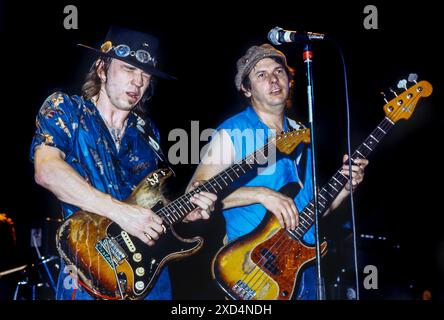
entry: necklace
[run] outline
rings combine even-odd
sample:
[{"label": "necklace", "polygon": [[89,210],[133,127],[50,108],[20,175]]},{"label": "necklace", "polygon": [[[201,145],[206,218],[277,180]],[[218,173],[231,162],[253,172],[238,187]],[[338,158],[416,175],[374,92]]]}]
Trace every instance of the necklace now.
[{"label": "necklace", "polygon": [[[115,128],[109,124],[105,117],[100,113],[100,110],[98,110],[106,126],[109,131],[112,138],[117,149],[118,151],[120,148],[121,140],[127,124],[128,118],[124,121],[124,123],[121,128]],[[96,96],[92,98],[91,97],[91,102],[95,105],[97,109],[97,101],[98,97]]]},{"label": "necklace", "polygon": [[121,128],[115,128],[111,126],[105,118],[103,118],[106,125],[109,131],[117,149],[118,151],[120,148],[121,142],[123,134],[125,130],[127,122],[128,119],[127,118]]}]

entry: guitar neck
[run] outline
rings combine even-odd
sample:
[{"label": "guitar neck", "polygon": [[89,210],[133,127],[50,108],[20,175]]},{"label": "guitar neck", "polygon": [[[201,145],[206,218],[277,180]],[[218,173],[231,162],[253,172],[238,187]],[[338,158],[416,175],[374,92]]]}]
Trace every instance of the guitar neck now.
[{"label": "guitar neck", "polygon": [[274,138],[262,147],[218,174],[193,190],[178,198],[156,212],[162,219],[170,225],[172,225],[183,220],[190,212],[197,208],[197,205],[191,202],[190,198],[194,195],[203,191],[210,192],[216,194],[220,193],[225,190],[235,181],[243,176],[254,168],[258,167],[260,165],[267,164],[269,151],[270,146],[274,146]]},{"label": "guitar neck", "polygon": [[[325,185],[321,189],[318,194],[318,201],[319,215],[322,216],[328,209],[344,187],[348,182],[348,178],[341,173],[341,167]],[[394,124],[389,118],[385,117],[381,122],[354,152],[351,157],[352,162],[359,158],[367,158],[370,153],[372,152],[394,125]],[[289,231],[292,235],[298,239],[302,238],[303,236],[314,223],[314,200],[312,200],[302,211],[299,216],[299,226],[293,231]]]}]

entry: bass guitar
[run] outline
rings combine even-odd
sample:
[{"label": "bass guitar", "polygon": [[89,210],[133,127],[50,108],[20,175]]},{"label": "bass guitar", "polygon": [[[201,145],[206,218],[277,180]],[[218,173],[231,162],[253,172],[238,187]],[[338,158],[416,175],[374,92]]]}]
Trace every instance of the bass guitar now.
[{"label": "bass guitar", "polygon": [[[289,300],[292,296],[296,287],[298,276],[305,266],[316,259],[315,246],[308,246],[301,241],[305,233],[310,229],[314,222],[314,201],[312,200],[299,214],[299,226],[293,231],[283,229],[272,212],[267,212],[260,225],[251,232],[235,240],[224,246],[218,251],[213,260],[212,269],[213,278],[229,298],[240,300]],[[352,162],[358,158],[366,158],[376,147],[398,120],[410,118],[420,98],[429,96],[432,92],[432,85],[426,81],[416,82],[416,75],[409,75],[409,82],[414,83],[410,88],[406,88],[407,80],[401,80],[397,87],[406,89],[403,93],[398,95],[384,105],[385,117],[382,121],[356,150],[351,157]],[[320,217],[328,209],[333,201],[348,182],[348,178],[342,174],[340,168],[319,192],[318,205]],[[283,187],[280,191],[290,197],[294,198],[299,190],[297,185],[290,184]],[[320,244],[321,254],[326,252],[326,242]]]}]

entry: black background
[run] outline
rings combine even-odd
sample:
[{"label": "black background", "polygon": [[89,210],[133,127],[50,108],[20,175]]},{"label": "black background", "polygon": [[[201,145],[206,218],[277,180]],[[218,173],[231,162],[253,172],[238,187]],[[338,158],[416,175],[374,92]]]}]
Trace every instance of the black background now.
[{"label": "black background", "polygon": [[[54,233],[57,223],[45,221],[47,217],[58,219],[58,202],[45,190],[34,183],[32,165],[29,160],[29,146],[33,135],[35,115],[44,99],[56,89],[78,95],[82,80],[94,56],[75,46],[77,42],[98,47],[111,24],[120,25],[151,33],[159,37],[161,42],[160,64],[170,73],[178,77],[177,82],[159,81],[150,111],[161,131],[163,148],[167,151],[174,142],[168,141],[168,133],[176,127],[191,131],[191,121],[199,119],[200,130],[216,127],[222,120],[241,110],[234,85],[235,63],[250,45],[266,42],[267,32],[277,25],[285,29],[319,32],[334,36],[344,51],[347,63],[352,119],[352,148],[358,145],[384,117],[381,91],[385,91],[390,100],[389,87],[395,88],[398,81],[414,71],[422,79],[430,81],[435,88],[432,96],[419,102],[414,115],[406,122],[400,122],[371,157],[365,180],[355,195],[361,279],[363,265],[371,264],[379,267],[379,290],[361,290],[362,297],[369,299],[420,299],[422,290],[429,288],[434,298],[443,298],[444,242],[441,200],[442,163],[440,154],[443,122],[441,78],[442,63],[440,25],[441,15],[437,5],[424,0],[415,4],[374,2],[378,10],[378,30],[366,30],[363,25],[365,2],[349,4],[344,1],[325,4],[318,1],[305,5],[296,1],[269,2],[263,4],[252,2],[207,2],[200,4],[188,1],[177,4],[153,2],[59,2],[55,4],[24,4],[17,2],[1,3],[0,10],[2,96],[0,122],[1,155],[0,160],[1,189],[0,211],[8,214],[15,221],[18,242],[12,258],[2,255],[3,265],[9,267],[36,261],[36,254],[30,246],[30,228],[43,227],[43,254],[54,255]],[[337,50],[330,43],[315,43],[314,48],[315,102],[320,180],[324,183],[338,167],[346,148],[345,110],[342,68]],[[198,234],[204,237],[207,245],[202,251],[184,261],[170,264],[175,297],[179,299],[224,299],[211,278],[210,260],[222,243],[224,224],[220,214],[215,214],[212,220],[179,226],[180,233],[190,236]],[[330,240],[330,254],[323,260],[329,298],[344,298],[344,292],[335,292],[333,285],[338,275],[347,283],[352,283],[350,233],[344,225],[349,219],[349,208],[347,204],[323,221],[322,231]],[[291,113],[307,124],[305,78],[300,45],[292,44],[279,47],[287,54],[289,64],[297,69],[294,106]],[[76,5],[79,15],[79,30],[65,30],[63,8],[69,4]],[[174,167],[178,176],[176,186],[183,189],[196,166],[184,164]],[[361,239],[361,234],[375,235],[375,240]],[[382,235],[388,240],[377,240]]]}]

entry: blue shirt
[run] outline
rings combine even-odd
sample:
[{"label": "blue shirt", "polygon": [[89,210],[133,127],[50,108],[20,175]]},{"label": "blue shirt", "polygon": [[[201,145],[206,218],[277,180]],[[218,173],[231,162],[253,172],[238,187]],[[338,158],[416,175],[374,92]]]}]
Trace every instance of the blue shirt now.
[{"label": "blue shirt", "polygon": [[[269,166],[262,172],[254,176],[247,181],[242,181],[240,186],[255,187],[260,186],[269,188],[277,191],[288,183],[300,181],[298,171],[303,170],[300,159],[306,156],[305,174],[300,174],[304,177],[303,187],[294,199],[296,206],[300,213],[312,199],[313,191],[311,157],[310,149],[301,144],[297,147],[294,159],[287,157],[280,158],[276,163]],[[217,130],[224,129],[229,134],[235,150],[235,161],[240,160],[261,147],[266,143],[268,137],[274,134],[258,116],[252,107],[248,106],[244,111],[228,119],[219,126]],[[223,211],[226,222],[227,241],[231,241],[250,232],[257,227],[265,216],[266,208],[259,204],[231,208]],[[300,277],[299,286],[293,295],[293,299],[302,300],[316,300],[316,274],[314,266],[309,266]],[[302,240],[308,244],[315,244],[314,229],[313,225],[304,235]],[[284,130],[299,129],[299,125],[286,117],[284,124]],[[253,128],[252,134],[238,134],[247,132]],[[288,122],[292,122],[292,128],[289,128]]]},{"label": "blue shirt", "polygon": [[[33,161],[35,148],[42,144],[56,147],[65,154],[65,161],[91,185],[95,188],[119,200],[125,200],[141,180],[149,173],[157,168],[158,163],[157,156],[143,136],[146,135],[143,126],[145,121],[149,121],[158,142],[159,140],[159,133],[153,122],[149,119],[140,117],[133,112],[129,113],[126,129],[122,138],[120,147],[118,151],[104,121],[95,105],[90,101],[78,96],[71,96],[58,92],[48,97],[43,104],[36,118],[36,124],[37,128],[32,142],[30,156]],[[148,296],[154,299],[166,299],[171,298],[171,290],[169,282],[168,272],[165,268],[156,285]],[[62,208],[64,219],[80,209],[72,205],[62,202]],[[162,292],[157,292],[156,287],[163,287]],[[80,299],[88,299],[86,295]]]},{"label": "blue shirt", "polygon": [[[114,197],[119,200],[123,200],[128,197],[137,184],[149,173],[157,168],[157,158],[150,146],[144,140],[141,125],[146,121],[131,111],[128,118],[127,126],[118,152],[110,133],[96,106],[90,101],[85,101],[82,97],[76,96],[70,97],[62,93],[54,93],[45,100],[37,116],[36,123],[37,129],[31,147],[31,160],[33,160],[35,147],[43,143],[57,148],[64,152],[66,162],[90,184],[95,188]],[[63,213],[65,218],[80,209],[62,202]],[[152,127],[158,141],[159,134],[157,129],[151,121]]]},{"label": "blue shirt", "polygon": [[[242,181],[242,186],[251,187],[266,187],[277,191],[290,182],[298,182],[300,179],[296,167],[302,157],[306,157],[305,178],[302,182],[303,187],[294,199],[298,210],[302,211],[305,207],[312,199],[312,186],[310,152],[302,152],[302,150],[309,150],[301,144],[297,147],[295,158],[285,157],[280,158],[276,163],[271,165],[261,173],[254,176],[247,181]],[[258,116],[252,107],[248,106],[244,111],[224,121],[218,128],[218,130],[223,129],[229,134],[232,141],[235,152],[236,161],[240,160],[261,147],[266,143],[268,137],[274,134]],[[226,229],[228,240],[231,241],[241,236],[250,232],[257,227],[264,217],[267,209],[260,204],[252,204],[246,206],[236,207],[224,210],[223,212],[226,222]],[[313,228],[312,226],[304,236],[303,240],[310,244],[315,243]],[[289,131],[288,121],[284,121],[284,129]],[[253,134],[244,134],[250,130],[250,133],[253,128]],[[298,129],[298,125],[292,121],[295,125]]]}]

